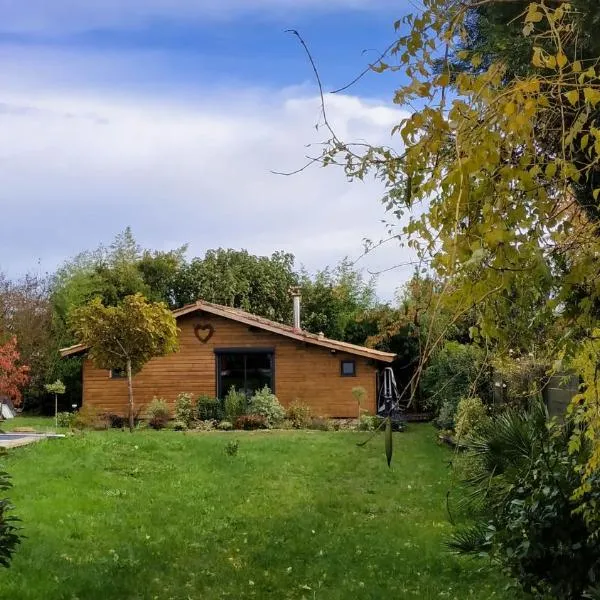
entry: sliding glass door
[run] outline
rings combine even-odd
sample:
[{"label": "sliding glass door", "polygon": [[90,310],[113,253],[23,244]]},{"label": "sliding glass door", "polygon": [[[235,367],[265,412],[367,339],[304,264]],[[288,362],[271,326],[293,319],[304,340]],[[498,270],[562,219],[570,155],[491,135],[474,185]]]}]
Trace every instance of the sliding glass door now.
[{"label": "sliding glass door", "polygon": [[224,397],[232,387],[243,392],[249,397],[256,391],[267,385],[274,392],[274,349],[242,349],[216,349],[217,393],[220,398]]}]

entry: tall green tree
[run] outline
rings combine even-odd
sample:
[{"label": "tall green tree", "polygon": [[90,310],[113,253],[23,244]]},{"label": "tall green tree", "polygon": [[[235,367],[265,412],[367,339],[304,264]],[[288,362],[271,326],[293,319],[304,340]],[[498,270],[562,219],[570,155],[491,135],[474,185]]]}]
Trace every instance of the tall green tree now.
[{"label": "tall green tree", "polygon": [[207,251],[203,258],[196,258],[182,267],[175,285],[175,303],[179,306],[194,302],[198,299],[243,309],[258,315],[281,322],[291,322],[291,303],[289,295],[289,288],[297,284],[297,276],[294,270],[294,255],[278,251],[270,256],[255,256],[244,250],[221,249]]},{"label": "tall green tree", "polygon": [[376,281],[374,277],[365,280],[360,270],[356,269],[350,259],[346,258],[333,268],[328,267],[319,271],[313,276],[304,270],[300,275],[300,285],[302,296],[302,327],[314,333],[323,332],[326,337],[356,343],[363,344],[373,330],[370,322],[366,318],[366,312],[375,307],[377,303],[375,288]]},{"label": "tall green tree", "polygon": [[79,342],[89,347],[89,357],[98,368],[122,370],[126,372],[128,383],[128,395],[129,401],[128,412],[130,432],[134,429],[134,413],[133,378],[151,358],[164,355],[176,351],[178,342],[176,319],[164,303],[150,303],[140,294],[125,297],[118,306],[105,306],[98,297],[86,305],[72,311],[71,320],[74,332]]}]

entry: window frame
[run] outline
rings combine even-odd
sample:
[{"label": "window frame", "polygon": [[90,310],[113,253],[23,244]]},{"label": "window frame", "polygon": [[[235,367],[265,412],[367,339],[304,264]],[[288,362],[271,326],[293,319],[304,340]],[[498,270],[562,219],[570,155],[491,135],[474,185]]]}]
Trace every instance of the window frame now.
[{"label": "window frame", "polygon": [[[357,367],[355,359],[340,359],[340,377],[357,377]],[[352,364],[352,373],[344,373],[344,364]]]},{"label": "window frame", "polygon": [[[276,372],[275,367],[276,363],[275,352],[275,348],[271,347],[235,347],[231,348],[214,348],[215,360],[215,388],[219,399],[224,399],[226,391],[222,390],[221,371],[221,356],[228,354],[239,354],[243,355],[256,354],[266,354],[270,355],[271,361],[271,384],[270,388],[272,393],[275,394],[276,380]],[[244,360],[244,378],[246,382],[247,373],[246,360]]]},{"label": "window frame", "polygon": [[112,379],[118,380],[127,379],[127,374],[125,369],[110,369],[109,372],[109,378]]}]

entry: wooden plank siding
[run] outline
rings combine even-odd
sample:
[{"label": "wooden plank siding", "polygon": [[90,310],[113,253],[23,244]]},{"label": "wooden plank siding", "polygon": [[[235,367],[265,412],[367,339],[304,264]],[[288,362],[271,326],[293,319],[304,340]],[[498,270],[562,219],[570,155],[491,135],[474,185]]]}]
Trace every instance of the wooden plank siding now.
[{"label": "wooden plank siding", "polygon": [[[178,392],[191,392],[195,397],[201,394],[216,395],[216,365],[215,348],[273,348],[275,364],[275,391],[281,403],[286,406],[296,399],[312,407],[314,415],[351,418],[357,416],[357,406],[351,394],[352,387],[363,386],[367,393],[364,408],[374,415],[376,404],[376,380],[377,364],[369,359],[342,352],[333,353],[328,349],[301,342],[255,328],[218,316],[198,313],[178,318],[179,334],[179,351],[171,355],[151,360],[133,380],[135,404],[137,408],[149,403],[154,396],[162,397],[173,406]],[[85,360],[83,368],[83,403],[87,406],[94,406],[101,410],[124,415],[127,410],[127,379],[111,379],[108,371],[95,368],[89,360]],[[194,332],[195,325],[209,325],[214,326],[214,333],[206,343],[200,342]],[[344,359],[356,360],[356,377],[344,377],[340,376],[340,362]]]}]

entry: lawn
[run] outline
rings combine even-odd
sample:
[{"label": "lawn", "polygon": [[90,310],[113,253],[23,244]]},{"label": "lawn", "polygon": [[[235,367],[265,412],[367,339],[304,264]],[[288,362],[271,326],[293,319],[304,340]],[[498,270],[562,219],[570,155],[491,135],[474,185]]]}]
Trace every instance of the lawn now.
[{"label": "lawn", "polygon": [[[26,536],[10,569],[0,573],[2,598],[54,600],[264,598],[290,599],[469,598],[515,598],[514,592],[505,592],[506,581],[486,562],[458,558],[446,552],[443,543],[450,530],[444,501],[450,482],[448,469],[449,451],[436,445],[434,430],[428,425],[413,426],[395,436],[395,456],[391,470],[386,467],[381,437],[361,449],[355,443],[366,435],[349,432],[264,432],[185,434],[171,431],[93,432],[11,450],[3,461],[13,477],[12,497]],[[239,454],[228,457],[224,446],[230,440],[239,439]]]}]

